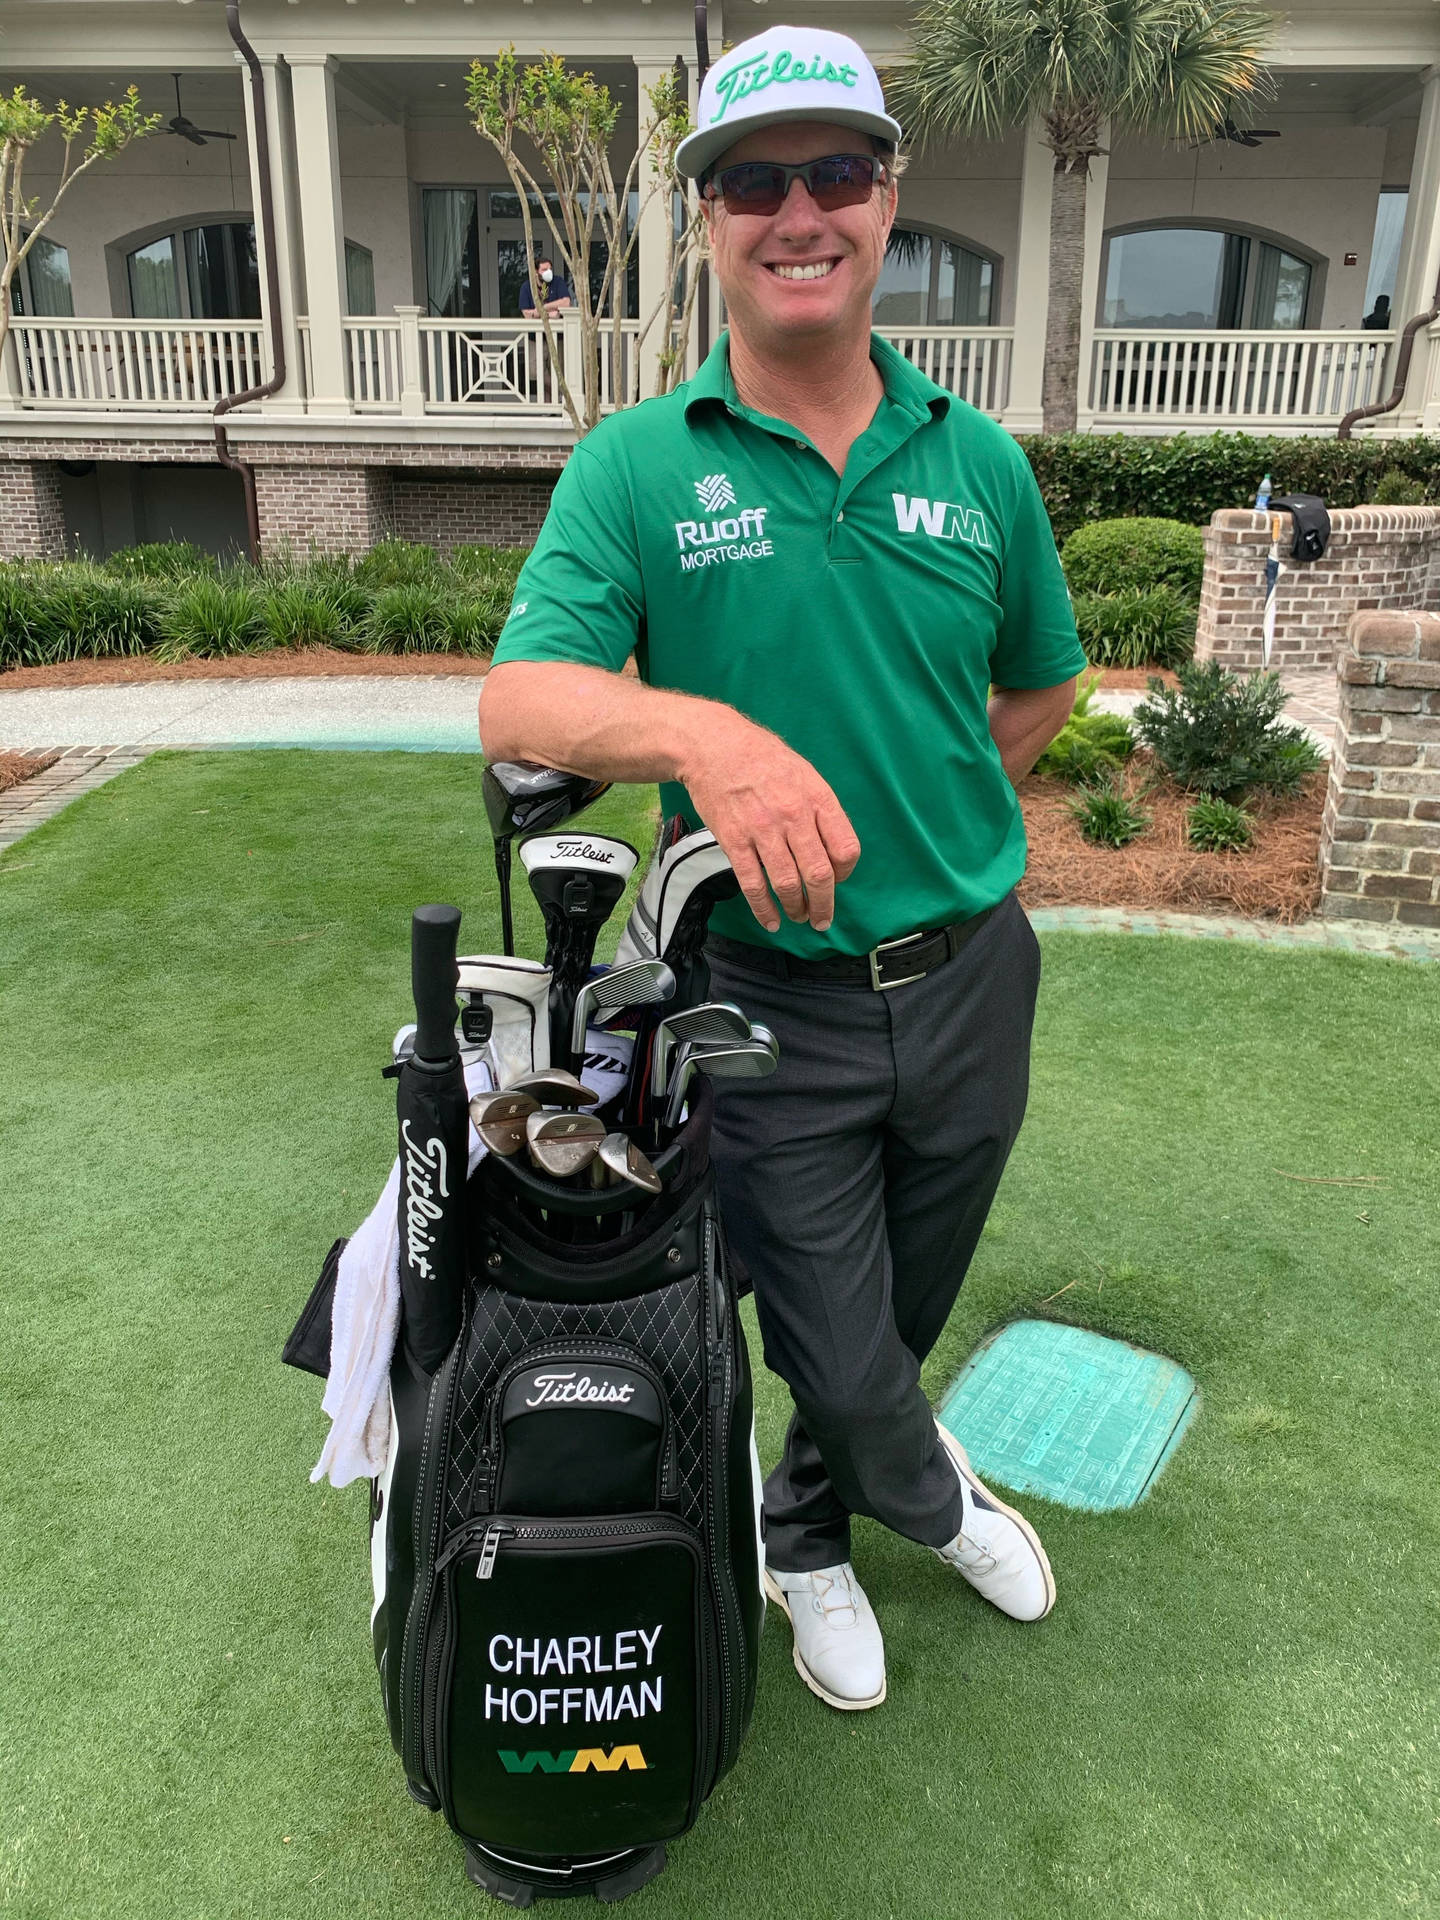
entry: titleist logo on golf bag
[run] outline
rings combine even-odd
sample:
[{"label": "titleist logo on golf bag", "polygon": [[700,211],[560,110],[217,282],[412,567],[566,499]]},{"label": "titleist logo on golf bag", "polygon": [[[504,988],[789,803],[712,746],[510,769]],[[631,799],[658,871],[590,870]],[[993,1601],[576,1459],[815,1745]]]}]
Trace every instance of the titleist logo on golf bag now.
[{"label": "titleist logo on golf bag", "polygon": [[633,1383],[620,1384],[601,1375],[593,1380],[589,1374],[578,1376],[571,1370],[566,1372],[536,1373],[530,1383],[535,1391],[524,1403],[529,1408],[545,1405],[583,1403],[588,1404],[628,1404],[635,1391]]},{"label": "titleist logo on golf bag", "polygon": [[434,1135],[422,1146],[414,1142],[408,1118],[401,1128],[405,1149],[404,1161],[407,1257],[416,1272],[428,1278],[434,1271],[430,1258],[437,1238],[430,1224],[443,1216],[444,1208],[438,1203],[449,1198],[448,1158],[443,1139]]}]

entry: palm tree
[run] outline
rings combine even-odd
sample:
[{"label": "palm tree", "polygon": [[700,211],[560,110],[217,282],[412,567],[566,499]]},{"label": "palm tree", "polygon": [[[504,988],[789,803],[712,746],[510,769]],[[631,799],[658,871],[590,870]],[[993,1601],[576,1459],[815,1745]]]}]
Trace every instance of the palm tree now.
[{"label": "palm tree", "polygon": [[1102,125],[1176,138],[1203,139],[1222,123],[1236,98],[1263,98],[1273,86],[1262,61],[1275,23],[1270,12],[1245,0],[924,0],[911,29],[913,60],[888,76],[887,98],[903,124],[921,142],[964,134],[996,135],[1037,115],[1055,159],[1051,214],[1050,279],[1042,405],[1046,432],[1073,431],[1076,421],[1087,190],[1090,160],[1102,152]]}]

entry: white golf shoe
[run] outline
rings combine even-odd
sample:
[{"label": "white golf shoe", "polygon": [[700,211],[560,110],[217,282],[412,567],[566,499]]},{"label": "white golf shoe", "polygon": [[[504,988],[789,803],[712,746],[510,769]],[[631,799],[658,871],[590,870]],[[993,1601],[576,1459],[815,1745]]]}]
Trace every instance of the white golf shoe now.
[{"label": "white golf shoe", "polygon": [[804,1683],[826,1703],[842,1711],[857,1711],[877,1706],[887,1697],[883,1639],[871,1606],[848,1562],[808,1573],[765,1569],[766,1594],[790,1619],[794,1633],[794,1664]]},{"label": "white golf shoe", "polygon": [[938,1422],[936,1427],[955,1467],[963,1489],[963,1525],[953,1541],[935,1551],[986,1599],[1013,1619],[1029,1622],[1043,1618],[1053,1606],[1057,1592],[1049,1560],[1034,1529],[1022,1515],[999,1500],[975,1475],[963,1446]]}]

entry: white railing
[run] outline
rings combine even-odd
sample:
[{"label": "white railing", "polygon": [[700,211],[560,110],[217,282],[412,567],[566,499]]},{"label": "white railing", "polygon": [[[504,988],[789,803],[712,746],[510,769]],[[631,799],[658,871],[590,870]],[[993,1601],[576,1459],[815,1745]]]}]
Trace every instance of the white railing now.
[{"label": "white railing", "polygon": [[1217,426],[1324,426],[1338,421],[1348,410],[1384,396],[1394,340],[1392,333],[1356,331],[1171,331],[1100,329],[1095,332],[1089,403],[1098,426],[1160,420],[1168,424],[1204,422]]},{"label": "white railing", "polygon": [[877,329],[900,353],[936,384],[960,396],[978,409],[998,416],[1007,405],[1013,335],[1013,328],[933,326]]},{"label": "white railing", "polygon": [[207,411],[219,400],[263,382],[260,323],[17,318],[12,322],[21,406],[39,408],[132,408]]}]

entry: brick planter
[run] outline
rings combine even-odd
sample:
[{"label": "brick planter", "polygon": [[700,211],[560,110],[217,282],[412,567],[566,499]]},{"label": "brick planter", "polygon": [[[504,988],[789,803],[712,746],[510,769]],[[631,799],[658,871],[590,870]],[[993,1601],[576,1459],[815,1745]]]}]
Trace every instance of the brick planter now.
[{"label": "brick planter", "polygon": [[1339,671],[1339,710],[1320,849],[1323,916],[1440,928],[1440,615],[1363,612],[1353,617]]},{"label": "brick planter", "polygon": [[[1332,667],[1338,659],[1352,614],[1367,610],[1440,610],[1440,507],[1371,507],[1331,510],[1332,536],[1325,560],[1304,567],[1288,562],[1277,589],[1277,617],[1270,666],[1278,672]],[[1196,658],[1216,660],[1229,669],[1248,672],[1261,669],[1266,560],[1270,545],[1269,515],[1247,509],[1217,511],[1206,531],[1206,557],[1196,641]]]}]

